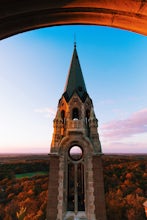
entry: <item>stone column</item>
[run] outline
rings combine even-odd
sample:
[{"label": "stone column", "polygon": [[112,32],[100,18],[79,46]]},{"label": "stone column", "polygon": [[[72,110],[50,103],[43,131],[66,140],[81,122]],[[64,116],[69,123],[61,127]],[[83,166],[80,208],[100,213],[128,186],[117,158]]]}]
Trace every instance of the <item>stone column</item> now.
[{"label": "stone column", "polygon": [[57,220],[62,220],[63,218],[63,216],[65,213],[64,214],[65,210],[64,211],[65,207],[64,194],[64,177],[65,179],[64,172],[64,157],[62,156],[60,156],[59,171],[58,187],[58,203],[57,210],[58,208]]},{"label": "stone column", "polygon": [[47,212],[46,220],[56,220],[57,218],[57,212],[58,198],[58,194],[59,174],[59,156],[54,154],[50,154],[50,159],[49,176],[49,180],[48,195]]},{"label": "stone column", "polygon": [[86,192],[86,215],[88,220],[96,220],[95,216],[95,212],[94,195],[94,190],[93,173],[93,169],[92,158],[91,156],[89,157],[88,155],[86,163],[86,171],[87,175],[86,182],[86,190],[85,188]]}]

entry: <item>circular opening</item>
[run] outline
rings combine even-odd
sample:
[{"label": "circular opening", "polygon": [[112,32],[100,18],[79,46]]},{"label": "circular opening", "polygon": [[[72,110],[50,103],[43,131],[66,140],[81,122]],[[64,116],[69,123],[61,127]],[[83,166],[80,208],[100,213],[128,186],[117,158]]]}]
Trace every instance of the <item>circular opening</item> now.
[{"label": "circular opening", "polygon": [[83,152],[81,148],[82,147],[76,146],[72,146],[74,147],[71,147],[69,151],[69,155],[71,159],[77,161],[81,159],[82,157]]}]

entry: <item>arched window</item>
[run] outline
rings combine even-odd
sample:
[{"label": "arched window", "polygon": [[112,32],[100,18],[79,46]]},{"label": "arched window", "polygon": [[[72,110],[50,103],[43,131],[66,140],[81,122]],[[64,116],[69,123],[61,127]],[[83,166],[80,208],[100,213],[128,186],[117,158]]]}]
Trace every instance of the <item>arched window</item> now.
[{"label": "arched window", "polygon": [[87,135],[89,138],[90,134],[89,121],[90,114],[90,110],[88,108],[86,111],[85,117],[85,121],[87,128]]},{"label": "arched window", "polygon": [[63,121],[63,125],[65,122],[65,111],[63,109],[61,112],[61,117]]},{"label": "arched window", "polygon": [[79,211],[85,211],[85,191],[84,186],[85,188],[84,179],[84,173],[83,154],[83,150],[81,147],[77,146],[73,146],[68,150],[70,160],[68,163],[68,179],[67,177],[68,182],[67,187],[68,185],[67,192],[67,210],[70,211],[74,211],[75,213]]},{"label": "arched window", "polygon": [[72,112],[72,120],[79,120],[79,112],[78,108],[74,108]]},{"label": "arched window", "polygon": [[86,121],[86,124],[88,124],[88,120],[90,116],[90,110],[88,109],[87,108],[85,117]]}]

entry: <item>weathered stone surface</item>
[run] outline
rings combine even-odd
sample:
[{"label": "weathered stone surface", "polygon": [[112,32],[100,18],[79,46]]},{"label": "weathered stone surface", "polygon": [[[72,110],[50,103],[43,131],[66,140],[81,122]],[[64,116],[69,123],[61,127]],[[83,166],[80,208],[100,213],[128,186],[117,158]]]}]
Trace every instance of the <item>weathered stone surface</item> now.
[{"label": "weathered stone surface", "polygon": [[[97,129],[98,125],[91,99],[88,94],[86,88],[82,74],[76,48],[74,44],[74,50],[67,82],[68,82],[65,90],[60,100],[59,100],[57,113],[53,122],[54,129],[51,147],[49,181],[49,188],[47,212],[47,220],[51,220],[55,219],[60,220],[75,219],[100,220],[106,220],[105,202],[104,198],[102,165],[100,160],[101,150],[101,146]],[[63,132],[58,124],[61,120],[63,127]],[[72,82],[76,76],[78,80],[74,83]],[[58,136],[62,137],[60,141],[56,138]],[[77,76],[78,73],[81,76]]]},{"label": "weathered stone surface", "polygon": [[146,35],[147,35],[147,0],[136,0],[138,1],[130,0],[92,0],[94,1],[86,0],[49,0],[28,0],[30,1],[22,0],[0,0],[1,7],[0,8],[0,39],[2,39],[18,33],[43,27],[72,24],[81,24],[98,25],[114,27],[128,30]]},{"label": "weathered stone surface", "polygon": [[50,155],[50,164],[49,175],[49,179],[48,196],[48,200],[47,215],[47,219],[56,219],[57,213],[58,197],[58,182],[59,184],[58,180],[59,168],[59,156],[53,155],[54,154]]},{"label": "weathered stone surface", "polygon": [[101,156],[96,155],[94,156],[93,157],[93,174],[94,188],[95,204],[95,209],[96,219],[99,220],[106,220],[106,216],[105,201],[104,186],[103,173],[103,169],[102,165]]}]

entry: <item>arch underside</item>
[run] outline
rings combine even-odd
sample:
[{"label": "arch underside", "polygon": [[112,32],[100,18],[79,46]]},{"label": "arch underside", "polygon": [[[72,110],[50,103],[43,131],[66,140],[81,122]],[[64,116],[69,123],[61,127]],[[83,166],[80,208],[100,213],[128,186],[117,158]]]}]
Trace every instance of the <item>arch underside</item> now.
[{"label": "arch underside", "polygon": [[131,31],[145,35],[147,35],[147,0],[96,0],[91,1],[87,0],[84,1],[80,0],[49,0],[51,1],[43,0],[29,0],[29,2],[25,0],[0,0],[1,5],[0,14],[0,40],[15,34],[44,27],[48,27],[53,26],[74,24],[93,25],[99,25],[119,28]]}]

